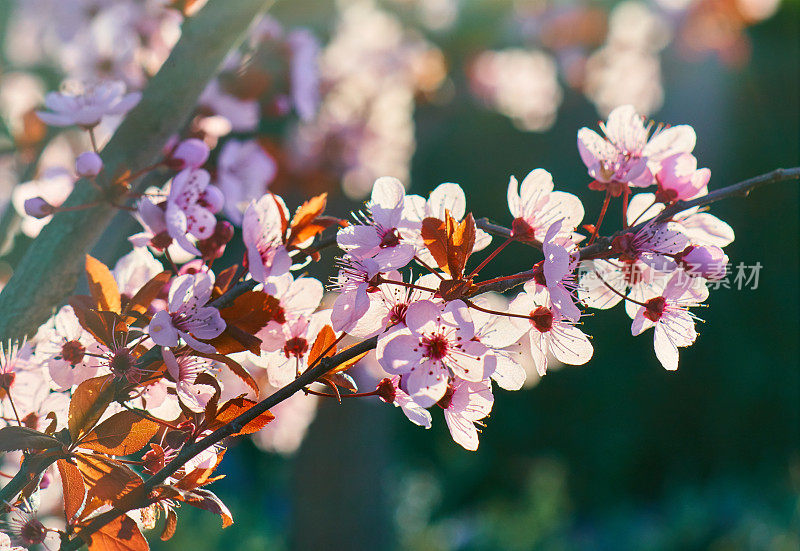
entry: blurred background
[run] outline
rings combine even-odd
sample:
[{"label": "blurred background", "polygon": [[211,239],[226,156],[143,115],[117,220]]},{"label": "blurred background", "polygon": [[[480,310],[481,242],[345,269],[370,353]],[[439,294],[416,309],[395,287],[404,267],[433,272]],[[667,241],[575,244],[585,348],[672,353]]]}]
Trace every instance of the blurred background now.
[{"label": "blurred background", "polygon": [[[762,187],[749,197],[716,204],[712,211],[735,228],[737,240],[725,249],[733,265],[762,263],[757,287],[712,291],[697,344],[682,351],[679,372],[664,372],[653,354],[651,337],[631,338],[628,319],[620,308],[587,318],[584,329],[594,337],[595,357],[586,366],[555,369],[541,380],[531,374],[525,389],[511,393],[499,389],[477,453],[467,452],[452,442],[440,415],[429,432],[409,424],[398,410],[366,400],[291,406],[284,413],[289,422],[254,441],[242,441],[228,452],[214,489],[232,511],[236,524],[222,532],[213,515],[183,507],[176,535],[168,542],[152,541],[153,550],[187,549],[612,550],[800,550],[800,379],[798,341],[798,185]],[[446,180],[464,186],[470,211],[508,225],[506,187],[510,174],[520,178],[538,166],[552,172],[557,188],[582,197],[589,222],[596,217],[603,195],[592,191],[574,142],[580,126],[594,127],[616,105],[631,103],[656,122],[693,125],[699,140],[694,155],[712,171],[712,190],[773,169],[800,165],[800,1],[718,0],[583,1],[428,0],[344,1],[278,1],[244,47],[249,52],[231,59],[187,130],[216,146],[231,140],[256,140],[275,166],[266,185],[295,205],[312,193],[329,192],[329,212],[342,215],[363,200],[376,176],[396,175],[422,196]],[[31,112],[65,78],[121,77],[132,88],[143,87],[177,41],[181,19],[201,1],[11,0],[0,2],[3,50],[0,80],[0,192],[6,205],[0,224],[3,241],[0,278],[6,280],[38,229],[19,212],[30,187],[40,191],[52,183],[54,166],[67,165],[84,138],[46,130]],[[304,75],[318,84],[287,114],[287,84],[277,76],[289,73],[293,92],[304,76],[291,61],[310,55],[319,71]],[[509,247],[484,273],[501,275],[529,268],[538,258],[531,249]],[[257,106],[254,121],[238,121],[226,113],[220,96]],[[109,262],[128,251],[116,240],[100,242],[97,253]],[[228,250],[220,265],[239,261],[242,250]],[[331,262],[322,262],[313,273],[326,280]],[[118,220],[136,231],[126,214]]]}]

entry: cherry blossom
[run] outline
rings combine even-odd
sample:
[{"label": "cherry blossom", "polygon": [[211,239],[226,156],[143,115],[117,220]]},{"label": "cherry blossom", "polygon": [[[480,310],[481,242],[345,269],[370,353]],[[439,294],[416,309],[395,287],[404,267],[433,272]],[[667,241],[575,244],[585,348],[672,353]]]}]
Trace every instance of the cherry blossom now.
[{"label": "cherry blossom", "polygon": [[[522,388],[526,380],[526,371],[522,364],[519,351],[514,350],[516,344],[526,333],[527,327],[522,324],[513,324],[511,317],[492,314],[473,309],[470,313],[476,330],[473,338],[490,349],[495,358],[496,365],[491,377],[502,389],[512,391]],[[485,301],[475,300],[480,305]]]},{"label": "cherry blossom", "polygon": [[169,148],[167,163],[170,167],[176,170],[195,169],[202,167],[208,159],[210,153],[210,149],[202,140],[195,138],[184,140]]},{"label": "cherry blossom", "polygon": [[443,397],[438,403],[443,408],[445,419],[453,440],[466,449],[472,451],[477,450],[479,444],[477,424],[491,412],[494,400],[491,389],[491,381],[485,380],[476,382],[459,380],[455,380],[449,385]]},{"label": "cherry blossom", "polygon": [[11,197],[15,210],[21,215],[25,215],[22,222],[22,231],[30,237],[36,237],[42,229],[51,219],[47,212],[41,212],[45,217],[34,217],[28,214],[25,203],[31,198],[42,198],[44,202],[53,207],[60,207],[73,190],[75,179],[66,169],[53,167],[45,170],[43,174],[38,179],[20,184],[14,187]]},{"label": "cherry blossom", "polygon": [[631,300],[625,300],[625,310],[629,317],[634,318],[637,308],[636,302],[642,302],[659,295],[663,289],[666,281],[663,273],[658,271],[639,260],[630,260],[626,261],[621,259],[603,260],[598,259],[584,263],[581,267],[586,270],[580,280],[578,291],[579,298],[586,306],[597,309],[608,309],[615,306],[626,297]]},{"label": "cherry blossom", "polygon": [[678,347],[686,347],[691,345],[697,337],[695,326],[696,317],[687,308],[701,304],[708,296],[708,290],[702,280],[691,278],[680,272],[676,272],[667,283],[661,295],[655,297],[640,305],[631,327],[632,334],[636,336],[654,326],[654,345],[656,356],[666,370],[677,370],[679,360]]},{"label": "cherry blossom", "polygon": [[103,167],[103,162],[99,155],[92,151],[87,151],[82,153],[76,158],[75,167],[76,173],[79,177],[90,178],[97,176],[101,171]]},{"label": "cherry blossom", "polygon": [[210,175],[206,170],[188,168],[180,172],[173,178],[166,204],[165,217],[167,233],[180,244],[188,233],[198,239],[206,239],[213,235],[216,224],[215,213],[220,211],[224,203],[224,197],[218,188],[210,184]]},{"label": "cherry blossom", "polygon": [[201,413],[215,392],[214,386],[196,383],[197,375],[210,372],[212,362],[207,359],[185,354],[177,356],[168,348],[162,348],[162,355],[169,374],[175,380],[177,396],[182,405],[191,411]]},{"label": "cherry blossom", "polygon": [[267,368],[270,384],[276,387],[281,387],[290,382],[300,373],[305,370],[309,352],[320,330],[330,322],[330,310],[324,310],[308,316],[299,316],[282,324],[270,324],[255,335],[262,340],[261,347],[265,353],[258,359],[254,359],[255,364]]},{"label": "cherry blossom", "polygon": [[176,277],[170,287],[168,303],[168,309],[157,312],[148,326],[148,333],[154,342],[162,346],[173,347],[177,346],[181,337],[192,349],[212,354],[215,350],[212,345],[198,341],[197,339],[214,339],[227,327],[216,308],[206,305],[211,295],[213,287],[213,279],[206,273],[195,273]]},{"label": "cherry blossom", "polygon": [[320,47],[319,42],[312,32],[306,29],[297,29],[288,34],[287,42],[291,50],[291,63],[290,67],[291,79],[291,98],[296,112],[301,120],[308,121],[312,119],[316,113],[320,102],[320,78],[318,64],[318,59]]},{"label": "cherry blossom", "polygon": [[372,259],[367,258],[360,260],[349,255],[345,255],[339,261],[339,270],[333,286],[339,293],[334,303],[331,316],[333,330],[349,332],[357,325],[359,321],[367,312],[370,306],[370,300],[367,293],[373,286],[373,280],[381,272],[378,264]]},{"label": "cherry blossom", "polygon": [[210,82],[197,102],[207,108],[216,115],[227,121],[228,127],[225,134],[231,131],[238,132],[246,132],[254,130],[257,126],[260,116],[260,107],[257,100],[249,99],[241,99],[223,91],[218,80],[216,79]]},{"label": "cherry blossom", "polygon": [[578,131],[578,147],[581,158],[588,170],[590,176],[602,184],[625,184],[636,187],[647,187],[655,183],[654,174],[658,173],[662,161],[672,155],[680,153],[691,153],[697,140],[694,131],[689,125],[676,126],[656,131],[650,136],[650,128],[645,126],[642,118],[631,105],[619,106],[611,112],[606,123],[600,125],[605,138],[585,127]]},{"label": "cherry blossom", "polygon": [[283,220],[288,219],[288,210],[280,197],[270,194],[266,194],[258,200],[251,203],[245,212],[242,225],[243,240],[247,251],[248,268],[253,278],[261,283],[265,283],[268,277],[280,276],[288,272],[291,266],[291,259],[283,243]]},{"label": "cherry blossom", "polygon": [[265,194],[270,183],[274,180],[278,169],[276,161],[264,149],[256,140],[242,141],[231,139],[225,143],[220,152],[217,164],[217,183],[225,198],[224,212],[226,217],[237,225],[241,225],[244,211],[251,201],[261,198]]},{"label": "cherry blossom", "polygon": [[577,286],[575,272],[578,265],[578,261],[574,254],[563,245],[571,246],[575,245],[567,238],[559,238],[563,222],[559,220],[550,225],[545,236],[542,248],[545,258],[543,262],[543,274],[550,301],[562,316],[576,322],[580,317],[581,313],[574,301],[572,292]]},{"label": "cherry blossom", "polygon": [[701,245],[697,246],[691,245],[676,256],[676,259],[688,274],[692,276],[702,277],[711,280],[718,280],[724,277],[727,273],[728,257],[721,248],[715,246]]},{"label": "cherry blossom", "polygon": [[400,388],[401,380],[400,375],[382,379],[379,383],[376,390],[379,396],[384,402],[393,404],[401,409],[406,417],[413,423],[428,429],[431,427],[432,418],[430,412],[412,400],[411,397]]},{"label": "cherry blossom", "polygon": [[553,181],[550,173],[542,169],[534,169],[524,178],[520,187],[515,177],[511,176],[508,187],[507,198],[509,209],[514,219],[512,226],[512,235],[517,238],[531,240],[544,241],[548,229],[555,221],[561,221],[561,231],[571,231],[580,225],[584,215],[584,208],[579,198],[571,194],[553,190]]},{"label": "cherry blossom", "polygon": [[379,363],[388,373],[403,376],[403,388],[421,407],[429,407],[444,396],[450,375],[469,381],[480,381],[491,376],[496,364],[495,355],[489,354],[486,346],[474,340],[474,327],[464,302],[457,300],[443,306],[423,299],[410,305],[406,313],[406,326],[389,332],[378,341],[377,355]]},{"label": "cherry blossom", "polygon": [[512,301],[509,307],[510,312],[530,317],[527,319],[516,317],[511,318],[512,322],[528,334],[534,364],[540,376],[546,375],[548,362],[547,357],[548,352],[561,362],[571,365],[581,365],[587,363],[593,355],[593,348],[587,336],[569,320],[564,318],[552,304],[544,300],[542,294],[532,294],[525,290]]},{"label": "cherry blossom", "polygon": [[89,378],[97,376],[100,363],[98,357],[108,350],[81,326],[70,305],[61,308],[48,324],[42,327],[37,335],[37,344],[35,352],[36,360],[47,367],[56,390],[67,390]]},{"label": "cherry blossom", "polygon": [[676,265],[674,258],[685,249],[689,242],[682,230],[681,226],[670,223],[661,223],[653,222],[647,224],[634,234],[628,233],[615,237],[612,242],[612,250],[624,261],[640,260],[657,270],[666,271],[673,269]]},{"label": "cherry blossom", "polygon": [[117,283],[120,293],[124,297],[131,298],[149,281],[158,274],[163,271],[163,266],[152,254],[146,247],[135,247],[132,251],[119,259],[115,265],[112,273]]},{"label": "cherry blossom", "polygon": [[405,191],[401,182],[394,178],[383,177],[375,181],[370,201],[367,205],[367,213],[363,216],[365,224],[352,224],[338,231],[337,240],[339,247],[355,258],[371,258],[384,270],[399,269],[408,264],[415,254],[415,246],[401,235],[399,228],[402,222],[403,209],[405,202]]},{"label": "cherry blossom", "polygon": [[679,200],[684,200],[696,197],[707,185],[712,172],[707,168],[697,169],[697,159],[689,153],[677,153],[664,159],[661,164],[661,168],[656,175],[658,186],[657,195],[659,202],[670,203]]},{"label": "cherry blossom", "polygon": [[120,81],[107,81],[81,89],[73,90],[65,89],[60,92],[49,92],[45,99],[45,106],[51,111],[36,111],[42,121],[52,126],[69,126],[76,125],[85,128],[91,128],[99,124],[103,118],[109,115],[120,115],[124,114],[136,105],[141,98],[141,93],[137,92],[125,93],[126,85]]}]

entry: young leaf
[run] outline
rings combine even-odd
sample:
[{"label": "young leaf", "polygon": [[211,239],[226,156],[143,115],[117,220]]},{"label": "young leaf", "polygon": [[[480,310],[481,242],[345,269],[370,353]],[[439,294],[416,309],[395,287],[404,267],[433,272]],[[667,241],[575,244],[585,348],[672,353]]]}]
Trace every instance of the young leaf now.
[{"label": "young leaf", "polygon": [[[158,297],[164,287],[171,277],[171,273],[167,271],[163,271],[155,276],[143,286],[139,290],[130,300],[125,309],[125,313],[145,314],[148,310],[153,300]],[[135,322],[135,317],[131,316],[131,323]]]},{"label": "young leaf", "polygon": [[[74,456],[78,467],[85,483],[87,490],[87,504],[95,498],[100,504],[108,503],[115,505],[141,484],[142,480],[136,473],[124,464],[105,456],[81,453],[76,453]],[[84,510],[84,516],[90,512]]]},{"label": "young leaf", "polygon": [[89,551],[149,551],[149,546],[134,520],[130,517],[126,515],[122,515],[114,520],[105,525],[93,534],[83,537],[79,532],[78,534],[88,545]]},{"label": "young leaf", "polygon": [[170,539],[174,534],[176,530],[177,524],[177,515],[174,509],[171,508],[167,510],[166,515],[164,528],[162,530],[160,537],[161,541],[166,541]]},{"label": "young leaf", "polygon": [[68,426],[70,434],[74,442],[97,422],[113,399],[115,392],[113,381],[113,374],[89,379],[81,383],[74,392],[70,402],[68,418]]},{"label": "young leaf", "polygon": [[0,451],[4,452],[29,449],[34,450],[43,450],[61,447],[61,443],[53,437],[23,426],[7,426],[0,429]]},{"label": "young leaf", "polygon": [[110,270],[103,263],[89,255],[86,255],[86,269],[88,280],[89,291],[96,304],[98,310],[120,313],[121,303],[119,290],[116,282]]},{"label": "young leaf", "polygon": [[255,354],[260,354],[260,347],[261,341],[253,335],[261,330],[270,321],[285,322],[285,314],[278,299],[261,291],[248,291],[237,298],[230,306],[220,310],[220,315],[226,323],[226,328],[221,335],[209,341],[220,354],[228,354],[247,350]]},{"label": "young leaf", "polygon": [[327,218],[323,219],[318,218],[326,208],[327,192],[312,198],[298,208],[291,222],[291,229],[288,241],[286,246],[295,246],[300,244],[322,232],[334,222],[334,219]]},{"label": "young leaf", "polygon": [[336,353],[336,336],[334,331],[330,325],[325,325],[319,333],[309,352],[308,362],[308,366],[317,364],[320,357],[324,352],[325,357],[331,356]]},{"label": "young leaf", "polygon": [[120,456],[128,455],[139,451],[153,438],[160,428],[159,424],[133,411],[127,410],[113,415],[104,421],[82,439],[80,447],[111,455]]},{"label": "young leaf", "polygon": [[[238,397],[225,402],[219,409],[213,423],[209,428],[214,429],[230,422],[240,415],[256,405],[256,402],[247,399],[243,397]],[[266,411],[242,427],[235,435],[241,435],[256,433],[274,419],[274,415],[270,412]]]},{"label": "young leaf", "polygon": [[62,480],[64,507],[67,523],[70,524],[80,514],[83,509],[86,497],[86,490],[83,478],[79,469],[76,465],[64,459],[57,460],[57,466]]},{"label": "young leaf", "polygon": [[230,511],[224,503],[212,492],[205,489],[199,488],[187,493],[184,497],[184,501],[190,505],[211,512],[220,516],[222,520],[222,527],[226,528],[234,523]]},{"label": "young leaf", "polygon": [[[449,242],[446,222],[436,218],[431,217],[423,219],[421,233],[424,243],[436,262],[439,268],[449,273],[448,252],[448,248]],[[448,218],[450,213],[445,213]]]}]

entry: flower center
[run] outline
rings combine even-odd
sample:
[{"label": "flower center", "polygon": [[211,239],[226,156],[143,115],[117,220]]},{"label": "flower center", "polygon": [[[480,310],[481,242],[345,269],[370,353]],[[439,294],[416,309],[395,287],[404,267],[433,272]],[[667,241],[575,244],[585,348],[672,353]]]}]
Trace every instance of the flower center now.
[{"label": "flower center", "polygon": [[449,342],[443,335],[439,334],[429,337],[425,337],[422,342],[426,349],[426,357],[436,360],[440,360],[447,355],[449,348]]},{"label": "flower center", "polygon": [[446,409],[450,407],[454,393],[454,388],[452,384],[448,384],[447,388],[443,396],[437,403],[442,409]]},{"label": "flower center", "polygon": [[552,328],[554,316],[550,309],[545,307],[540,306],[530,312],[530,322],[539,332],[544,333],[550,331]]},{"label": "flower center", "polygon": [[62,346],[61,353],[61,358],[73,366],[79,363],[83,360],[86,349],[78,340],[72,340],[67,342]]},{"label": "flower center", "polygon": [[31,518],[26,521],[19,529],[19,537],[26,546],[37,545],[44,541],[46,534],[46,530],[42,524],[37,519]]},{"label": "flower center", "polygon": [[393,229],[388,230],[383,233],[379,247],[382,248],[386,248],[398,246],[400,243],[400,236],[398,230],[395,228],[391,228]]},{"label": "flower center", "polygon": [[389,319],[390,323],[394,324],[401,323],[405,323],[405,318],[408,307],[408,305],[404,303],[398,303],[392,307],[389,313]]},{"label": "flower center", "polygon": [[662,295],[649,300],[645,304],[645,310],[643,314],[646,318],[656,323],[662,316],[666,306],[666,300]]},{"label": "flower center", "polygon": [[288,340],[287,340],[284,346],[284,352],[287,358],[293,355],[299,358],[303,356],[308,349],[308,344],[307,340],[301,337],[294,337]]},{"label": "flower center", "polygon": [[533,271],[533,279],[535,283],[541,286],[546,286],[546,281],[543,268],[543,261],[541,261],[535,265],[534,264]]},{"label": "flower center", "polygon": [[115,351],[109,362],[109,368],[117,378],[126,378],[131,382],[135,382],[135,371],[134,367],[135,363],[135,358],[127,348],[121,348]]}]

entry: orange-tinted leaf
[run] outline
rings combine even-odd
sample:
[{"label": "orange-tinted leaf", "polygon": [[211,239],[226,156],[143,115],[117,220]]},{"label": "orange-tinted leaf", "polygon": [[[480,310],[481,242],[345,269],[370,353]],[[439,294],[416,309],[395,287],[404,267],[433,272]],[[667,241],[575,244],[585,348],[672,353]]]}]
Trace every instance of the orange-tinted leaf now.
[{"label": "orange-tinted leaf", "polygon": [[229,289],[239,267],[238,265],[233,265],[218,273],[215,279],[214,286],[214,292],[213,296],[217,297],[221,295]]},{"label": "orange-tinted leaf", "polygon": [[225,528],[233,524],[232,516],[226,505],[212,492],[206,489],[199,488],[187,493],[184,497],[184,501],[190,505],[211,512],[220,516],[222,520],[222,527]]},{"label": "orange-tinted leaf", "polygon": [[469,293],[473,288],[472,280],[466,280],[459,279],[455,280],[441,280],[439,287],[439,292],[443,299],[447,301],[455,300],[463,297]]},{"label": "orange-tinted leaf", "polygon": [[474,248],[476,236],[476,225],[472,213],[468,213],[465,217],[459,224],[455,225],[451,240],[451,254],[450,261],[451,274],[460,278],[463,274],[466,263]]},{"label": "orange-tinted leaf", "polygon": [[171,508],[167,510],[166,515],[165,524],[160,536],[161,541],[166,541],[170,539],[174,534],[176,530],[177,524],[177,515],[174,509]]},{"label": "orange-tinted leaf", "polygon": [[4,452],[27,449],[36,450],[43,450],[61,447],[62,445],[58,440],[51,436],[23,426],[7,426],[0,429],[0,451]]},{"label": "orange-tinted leaf", "polygon": [[[367,355],[368,352],[364,352],[351,359],[344,362],[330,371],[328,375],[336,374],[345,371],[353,366],[363,358]],[[346,351],[348,349],[343,349],[342,352]]]},{"label": "orange-tinted leaf", "polygon": [[133,411],[127,410],[113,415],[104,421],[82,439],[80,447],[111,455],[122,456],[131,454],[140,450],[153,438],[160,428],[159,424]]},{"label": "orange-tinted leaf", "polygon": [[153,300],[158,297],[164,287],[171,277],[171,273],[167,271],[163,271],[155,276],[143,286],[139,290],[129,301],[126,308],[126,312],[134,312],[138,314],[143,314],[147,312]]},{"label": "orange-tinted leaf", "polygon": [[149,551],[149,546],[134,520],[126,515],[122,515],[113,521],[107,524],[94,533],[86,537],[80,536],[87,542],[89,551]]},{"label": "orange-tinted leaf", "polygon": [[322,354],[326,357],[330,356],[336,353],[336,336],[334,331],[330,325],[325,325],[319,333],[309,352],[308,363],[309,366],[317,364],[319,359]]},{"label": "orange-tinted leaf", "polygon": [[283,324],[285,320],[285,314],[278,299],[261,291],[248,291],[235,299],[231,306],[221,309],[220,314],[226,323],[226,328],[221,335],[209,341],[220,354],[228,354],[247,350],[255,354],[260,354],[260,347],[261,341],[254,335],[273,320]]},{"label": "orange-tinted leaf", "polygon": [[421,233],[424,243],[436,262],[439,268],[449,272],[448,261],[448,245],[449,243],[446,223],[438,218],[428,217],[423,220],[421,229]]},{"label": "orange-tinted leaf", "polygon": [[291,222],[291,230],[287,246],[297,245],[315,236],[332,224],[333,220],[328,219],[316,220],[325,210],[327,198],[327,192],[310,199],[298,208]]},{"label": "orange-tinted leaf", "polygon": [[[230,422],[240,415],[256,405],[257,403],[243,397],[237,397],[226,402],[218,409],[213,427],[221,426]],[[257,432],[274,419],[274,415],[271,412],[267,411],[262,413],[257,417],[243,426],[236,434],[238,435],[251,434]]]},{"label": "orange-tinted leaf", "polygon": [[115,391],[113,383],[113,374],[97,377],[83,381],[76,389],[72,396],[69,407],[68,422],[69,431],[74,443],[82,434],[92,428],[102,415],[108,406],[113,400]]},{"label": "orange-tinted leaf", "polygon": [[116,504],[141,484],[142,480],[136,473],[124,464],[103,455],[76,453],[74,457],[87,489],[87,503],[95,498],[101,504],[107,503]]},{"label": "orange-tinted leaf", "polygon": [[69,523],[80,514],[84,506],[86,495],[86,491],[82,475],[78,467],[64,459],[57,460],[57,466],[61,477],[63,490],[63,496],[66,520]]},{"label": "orange-tinted leaf", "polygon": [[185,491],[194,489],[199,486],[211,483],[224,477],[224,475],[215,477],[211,476],[224,457],[225,450],[217,454],[215,464],[210,467],[198,467],[188,473],[179,480],[173,484],[176,489]]},{"label": "orange-tinted leaf", "polygon": [[121,308],[120,293],[116,282],[110,270],[103,263],[87,254],[86,256],[86,269],[88,280],[89,291],[97,306],[96,310],[110,311],[119,313]]}]

